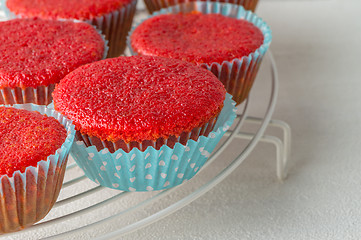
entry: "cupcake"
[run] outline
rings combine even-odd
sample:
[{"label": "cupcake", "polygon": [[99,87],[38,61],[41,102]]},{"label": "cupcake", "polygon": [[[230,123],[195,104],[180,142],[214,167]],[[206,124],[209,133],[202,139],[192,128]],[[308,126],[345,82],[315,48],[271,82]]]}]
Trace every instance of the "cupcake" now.
[{"label": "cupcake", "polygon": [[128,152],[135,147],[143,151],[150,146],[158,149],[165,144],[172,148],[176,142],[186,143],[188,139],[197,140],[200,135],[207,136],[212,129],[223,106],[225,95],[225,90],[221,83],[210,73],[191,64],[177,60],[156,57],[140,56],[133,57],[121,57],[109,60],[96,62],[79,68],[66,76],[56,88],[53,94],[55,109],[71,119],[76,126],[77,134],[77,140],[83,140],[88,146],[95,145],[99,151],[105,147],[111,152],[121,149]]},{"label": "cupcake", "polygon": [[52,207],[58,196],[63,180],[68,154],[73,141],[75,132],[74,128],[68,120],[56,112],[43,106],[28,104],[23,104],[12,107],[0,107],[0,210],[0,233],[6,233],[20,230],[31,225],[45,217]]},{"label": "cupcake", "polygon": [[105,49],[105,43],[101,35],[90,25],[86,23],[75,23],[71,21],[61,21],[34,19],[15,19],[13,20],[0,22],[0,104],[14,104],[33,103],[41,105],[48,105],[52,100],[52,92],[56,84],[67,74],[81,65],[99,60],[104,57]]},{"label": "cupcake", "polygon": [[268,48],[271,40],[270,28],[259,18],[249,11],[245,11],[242,7],[230,4],[223,4],[207,2],[192,2],[184,4],[175,6],[155,13],[149,18],[137,26],[131,33],[128,40],[129,46],[133,54],[168,57],[187,61],[207,69],[213,72],[225,86],[228,93],[230,93],[238,104],[242,103],[247,97],[254,81],[263,56]]},{"label": "cupcake", "polygon": [[125,43],[127,34],[130,29],[135,11],[137,0],[51,0],[7,0],[6,5],[11,14],[9,15],[15,15],[22,17],[38,17],[44,19],[55,19],[62,20],[66,19],[83,21],[92,24],[102,31],[109,43],[109,48],[108,57],[115,57],[120,55],[124,50],[126,45]]},{"label": "cupcake", "polygon": [[[73,150],[75,160],[89,178],[105,186],[128,191],[135,189],[141,191],[159,189],[158,185],[144,183],[144,181],[156,179],[153,173],[160,173],[160,168],[164,168],[171,159],[179,160],[180,156],[171,153],[181,151],[189,151],[188,142],[196,143],[202,136],[206,138],[212,131],[224,104],[226,91],[223,86],[213,74],[192,64],[178,60],[159,57],[140,56],[109,59],[86,65],[79,68],[66,76],[56,88],[53,94],[55,109],[63,114],[73,121],[77,131],[76,139],[78,144]],[[182,174],[181,170],[192,164],[187,158],[178,169],[178,174]],[[162,172],[164,183],[170,177],[169,173]],[[190,160],[192,151],[186,154]],[[123,183],[120,178],[126,178]]]},{"label": "cupcake", "polygon": [[[152,12],[158,11],[163,8],[168,8],[168,7],[187,2],[191,1],[195,1],[193,0],[176,0],[178,1],[172,0],[144,0],[144,2],[149,12],[150,13],[154,13]],[[243,6],[246,10],[255,11],[258,1],[259,0],[206,0],[208,1],[224,3],[229,3],[238,5]]]}]

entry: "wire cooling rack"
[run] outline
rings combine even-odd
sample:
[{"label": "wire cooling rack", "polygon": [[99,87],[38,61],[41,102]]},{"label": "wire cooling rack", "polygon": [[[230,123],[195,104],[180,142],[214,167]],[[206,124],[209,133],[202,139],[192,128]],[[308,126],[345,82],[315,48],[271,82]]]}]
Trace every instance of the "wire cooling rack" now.
[{"label": "wire cooling rack", "polygon": [[[129,192],[123,192],[105,188],[94,183],[87,179],[70,157],[64,183],[58,200],[46,218],[29,228],[19,232],[2,235],[0,239],[30,239],[34,238],[41,239],[86,239],[90,238],[103,239],[117,239],[127,234],[154,223],[187,205],[207,192],[223,180],[241,164],[254,148],[259,141],[272,143],[276,148],[277,177],[282,181],[286,175],[286,164],[290,154],[290,146],[291,134],[289,126],[285,122],[271,119],[276,103],[278,88],[278,78],[276,65],[270,51],[267,55],[269,64],[268,77],[270,82],[269,97],[263,118],[247,116],[252,95],[242,104],[238,108],[239,113],[231,129],[226,133],[221,142],[204,166],[194,178],[185,183],[173,188],[161,191],[141,193]],[[238,155],[221,166],[220,162],[225,162],[222,158],[226,150],[233,141],[242,140]],[[267,127],[274,127],[282,130],[282,138],[263,134]],[[254,125],[255,130],[248,132],[244,132],[244,125]],[[175,200],[171,197],[176,194],[182,195]],[[211,177],[202,173],[212,171]]]},{"label": "wire cooling rack", "polygon": [[[263,95],[268,94],[269,98],[264,101],[265,106],[262,117],[253,117],[248,115],[250,102],[252,102],[254,88],[249,98],[245,102],[238,106],[237,117],[231,129],[227,132],[206,163],[196,176],[187,182],[173,188],[161,191],[141,193],[123,192],[110,189],[97,185],[88,179],[70,157],[63,186],[58,199],[50,213],[41,221],[33,226],[22,231],[0,236],[0,240],[5,239],[87,239],[91,238],[100,239],[116,239],[146,226],[152,224],[186,206],[207,192],[227,177],[242,163],[260,141],[274,144],[276,151],[276,171],[278,179],[282,181],[286,176],[286,163],[290,156],[291,132],[289,125],[283,121],[271,119],[276,103],[278,91],[278,79],[277,68],[270,50],[264,60],[263,67],[266,71],[265,77],[269,84],[261,91]],[[229,159],[225,159],[225,153],[232,144],[237,146],[237,155]],[[281,130],[281,137],[270,135],[264,135],[266,128],[273,128]],[[145,16],[144,5],[142,10],[138,11],[135,20]],[[0,11],[0,20],[4,17]],[[252,131],[247,131],[251,125]]]}]

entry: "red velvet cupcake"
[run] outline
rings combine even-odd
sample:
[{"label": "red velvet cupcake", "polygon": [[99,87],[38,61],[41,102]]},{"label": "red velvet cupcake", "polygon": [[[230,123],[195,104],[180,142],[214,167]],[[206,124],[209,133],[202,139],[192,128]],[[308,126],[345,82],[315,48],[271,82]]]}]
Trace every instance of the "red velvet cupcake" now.
[{"label": "red velvet cupcake", "polygon": [[190,139],[197,140],[200,135],[207,136],[211,131],[222,108],[226,92],[223,86],[213,74],[192,64],[177,60],[158,57],[137,56],[133,57],[122,57],[105,60],[83,66],[69,74],[62,80],[53,93],[55,109],[71,119],[76,127],[78,140],[84,141],[87,146],[95,145],[99,151],[104,148],[108,148],[110,152],[115,152],[118,148],[128,152],[135,147],[143,151],[149,146],[159,149],[162,145],[167,145],[172,148],[177,141],[184,144]]},{"label": "red velvet cupcake", "polygon": [[131,36],[131,44],[134,51],[141,55],[159,56],[173,58],[194,63],[198,65],[216,62],[230,61],[236,58],[241,58],[248,55],[253,52],[261,46],[264,40],[262,32],[253,24],[245,20],[240,20],[224,16],[220,14],[204,14],[197,12],[182,14],[167,14],[155,16],[145,21],[136,28]]},{"label": "red velvet cupcake", "polygon": [[[193,0],[144,0],[144,2],[149,12],[150,13],[154,13],[152,12],[158,11],[163,8],[166,8],[172,6],[190,1],[195,1]],[[229,3],[238,5],[242,6],[247,10],[253,11],[254,12],[258,3],[258,0],[201,0],[204,1],[209,1],[223,3]]]},{"label": "red velvet cupcake", "polygon": [[153,56],[159,56],[178,59],[190,62],[208,69],[214,73],[222,82],[225,86],[228,92],[233,96],[235,101],[239,104],[247,97],[252,85],[262,58],[270,43],[271,38],[269,28],[256,16],[240,7],[230,4],[222,4],[207,2],[192,2],[182,5],[176,6],[158,12],[137,26],[132,32],[129,38],[130,48],[134,54]]},{"label": "red velvet cupcake", "polygon": [[46,160],[47,156],[54,154],[57,149],[63,144],[66,138],[66,130],[60,123],[53,118],[42,115],[36,112],[32,112],[25,110],[12,108],[0,107],[0,176],[7,174],[10,178],[15,171],[25,172],[26,167],[31,166],[35,167],[40,160]]},{"label": "red velvet cupcake", "polygon": [[[5,233],[19,230],[31,225],[43,218],[49,211],[57,199],[63,180],[68,153],[72,144],[74,137],[74,128],[71,123],[53,110],[48,109],[44,106],[38,106],[30,104],[24,104],[13,107],[0,107],[0,211],[0,233]],[[52,116],[42,115],[46,113]],[[60,119],[61,123],[54,118]],[[34,112],[38,110],[43,113]]]},{"label": "red velvet cupcake", "polygon": [[86,23],[76,23],[69,21],[39,20],[41,19],[16,19],[8,21],[0,22],[0,100],[0,104],[12,104],[35,103],[41,105],[48,105],[52,100],[52,92],[56,84],[67,74],[81,65],[99,60],[103,58],[105,50],[104,41],[99,33],[90,25]]},{"label": "red velvet cupcake", "polygon": [[22,17],[38,17],[44,19],[59,19],[80,20],[95,25],[106,37],[109,42],[109,48],[108,57],[113,57],[118,56],[125,50],[125,42],[127,34],[130,29],[136,6],[136,0],[52,0],[7,0],[6,5],[11,12]]}]

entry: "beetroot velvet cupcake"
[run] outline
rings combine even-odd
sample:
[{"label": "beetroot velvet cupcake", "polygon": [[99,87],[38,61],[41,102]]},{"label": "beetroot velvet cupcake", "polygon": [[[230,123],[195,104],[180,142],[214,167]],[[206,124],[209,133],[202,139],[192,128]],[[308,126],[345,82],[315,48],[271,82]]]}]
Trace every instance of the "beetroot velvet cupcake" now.
[{"label": "beetroot velvet cupcake", "polygon": [[[195,1],[193,0],[144,0],[144,2],[149,12],[152,13],[156,11],[158,11],[163,8],[168,8],[168,7],[187,2],[191,1]],[[258,3],[258,0],[211,0],[212,2],[229,3],[238,5],[242,6],[247,10],[253,11],[254,12]],[[202,0],[205,1],[211,1],[209,0]]]},{"label": "beetroot velvet cupcake", "polygon": [[0,210],[0,233],[5,233],[20,230],[33,224],[43,218],[49,211],[57,199],[63,180],[68,154],[74,138],[74,128],[68,120],[55,111],[42,106],[27,104],[23,104],[12,107],[0,107]]},{"label": "beetroot velvet cupcake", "polygon": [[38,17],[44,19],[55,19],[62,20],[64,19],[84,21],[88,23],[92,24],[102,31],[109,43],[109,48],[108,57],[113,57],[118,56],[125,50],[125,42],[127,34],[130,29],[136,6],[137,0],[53,0],[7,0],[6,4],[11,13],[15,14],[21,17]]},{"label": "beetroot velvet cupcake", "polygon": [[94,144],[99,151],[105,147],[111,152],[121,149],[128,152],[135,147],[143,151],[150,146],[158,149],[163,145],[173,147],[176,142],[186,143],[188,139],[197,140],[200,135],[207,136],[212,129],[222,108],[225,95],[225,90],[221,83],[210,73],[189,63],[171,59],[145,56],[121,57],[105,61],[101,61],[81,67],[66,76],[56,88],[53,94],[55,109],[65,115],[72,120],[78,130],[77,139],[82,140],[89,146]]},{"label": "beetroot velvet cupcake", "polygon": [[271,34],[267,25],[254,14],[236,5],[207,2],[191,2],[184,4],[175,6],[155,13],[149,18],[140,24],[132,31],[128,42],[133,54],[168,57],[187,61],[203,67],[213,72],[222,82],[229,93],[233,96],[238,105],[247,97],[255,78],[263,56],[268,48],[271,40]]},{"label": "beetroot velvet cupcake", "polygon": [[[105,186],[126,191],[147,191],[169,187],[179,184],[184,180],[191,178],[203,164],[221,136],[221,131],[228,128],[222,125],[222,130],[216,133],[212,132],[224,104],[226,92],[221,82],[210,72],[186,62],[168,58],[144,56],[134,56],[109,59],[86,65],[79,68],[66,76],[56,88],[53,94],[55,109],[67,116],[75,124],[77,132],[77,142],[72,150],[74,159],[90,179]],[[229,119],[230,114],[222,118],[226,123]],[[232,106],[229,102],[228,108],[232,113]],[[206,142],[213,142],[210,147]]]},{"label": "beetroot velvet cupcake", "polygon": [[0,22],[0,104],[12,104],[35,103],[41,105],[48,105],[52,100],[52,92],[56,84],[67,74],[81,65],[99,60],[104,57],[105,50],[104,41],[99,33],[90,25],[86,23],[76,23],[69,21],[60,22],[51,20],[29,19],[16,19],[8,21]]}]

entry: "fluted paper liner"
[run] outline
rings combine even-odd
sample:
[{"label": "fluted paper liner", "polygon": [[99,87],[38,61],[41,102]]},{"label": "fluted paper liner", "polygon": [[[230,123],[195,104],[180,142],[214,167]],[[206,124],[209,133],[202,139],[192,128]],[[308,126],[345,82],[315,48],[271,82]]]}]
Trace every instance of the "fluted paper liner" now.
[{"label": "fluted paper liner", "polygon": [[136,8],[137,0],[132,0],[130,3],[117,10],[105,15],[94,18],[95,19],[86,20],[84,21],[93,25],[103,33],[109,42],[109,49],[107,57],[109,58],[116,57],[120,56],[124,51],[126,46],[126,37],[131,27]]},{"label": "fluted paper liner", "polygon": [[[202,64],[200,66],[209,70],[214,73],[217,77],[224,85],[228,93],[230,93],[237,105],[243,102],[248,96],[256,76],[263,57],[268,49],[272,39],[271,31],[267,24],[259,17],[250,11],[247,11],[241,6],[226,3],[208,2],[190,2],[177,5],[154,12],[149,18],[159,15],[168,14],[187,13],[195,11],[205,14],[217,13],[229,17],[237,19],[243,19],[252,23],[260,29],[263,34],[264,38],[263,44],[253,52],[248,55],[241,58],[237,58],[230,61],[223,61],[222,63]],[[136,49],[132,48],[130,39],[133,32],[140,23],[128,34],[127,43],[132,55],[137,55]]]},{"label": "fluted paper liner", "polygon": [[7,105],[19,104],[32,103],[40,105],[49,105],[52,101],[52,93],[55,87],[55,84],[51,84],[47,86],[40,86],[35,88],[31,87],[22,88],[18,87],[13,88],[9,87],[0,88],[0,104]]},{"label": "fluted paper liner", "polygon": [[15,171],[12,177],[5,175],[1,176],[0,181],[0,234],[17,231],[32,225],[46,216],[54,204],[59,194],[62,184],[66,166],[69,151],[73,142],[75,133],[74,127],[69,120],[53,109],[42,106],[31,104],[13,105],[14,109],[15,108],[39,112],[55,118],[67,129],[67,137],[65,141],[55,154],[48,156],[46,160],[39,161],[36,167],[30,166],[26,168],[24,172]]},{"label": "fluted paper liner", "polygon": [[106,140],[102,140],[95,136],[88,136],[87,134],[83,134],[79,131],[76,132],[76,141],[83,141],[86,147],[92,146],[94,145],[97,149],[99,151],[106,148],[112,153],[119,149],[123,149],[127,153],[131,151],[134,147],[144,151],[150,146],[158,150],[164,145],[166,145],[173,149],[175,143],[179,142],[185,144],[190,139],[197,141],[200,135],[207,136],[213,129],[217,119],[218,113],[217,116],[213,117],[206,123],[199,127],[194,128],[189,132],[183,132],[177,137],[173,135],[168,137],[167,139],[163,138],[159,138],[153,141],[149,140],[145,140],[141,142],[132,141],[127,144],[124,140],[120,140],[113,142]]},{"label": "fluted paper liner", "polygon": [[[144,2],[149,12],[150,13],[154,13],[152,12],[158,11],[163,8],[165,8],[179,4],[186,2],[193,1],[195,0],[144,0]],[[246,10],[255,11],[258,1],[259,0],[201,0],[203,1],[207,1],[225,3],[229,3],[243,6]]]},{"label": "fluted paper liner", "polygon": [[107,148],[98,151],[95,146],[86,147],[83,141],[77,141],[73,146],[71,150],[72,155],[78,165],[90,179],[103,186],[124,191],[149,191],[165,189],[178,185],[194,176],[204,164],[223,135],[232,124],[236,116],[235,102],[231,100],[231,96],[227,94],[222,111],[218,117],[214,130],[206,137],[201,135],[197,141],[190,140],[184,145],[177,143],[171,148],[165,145],[158,150],[152,147],[148,147],[144,152],[135,147],[128,153],[120,149],[111,154]]}]

